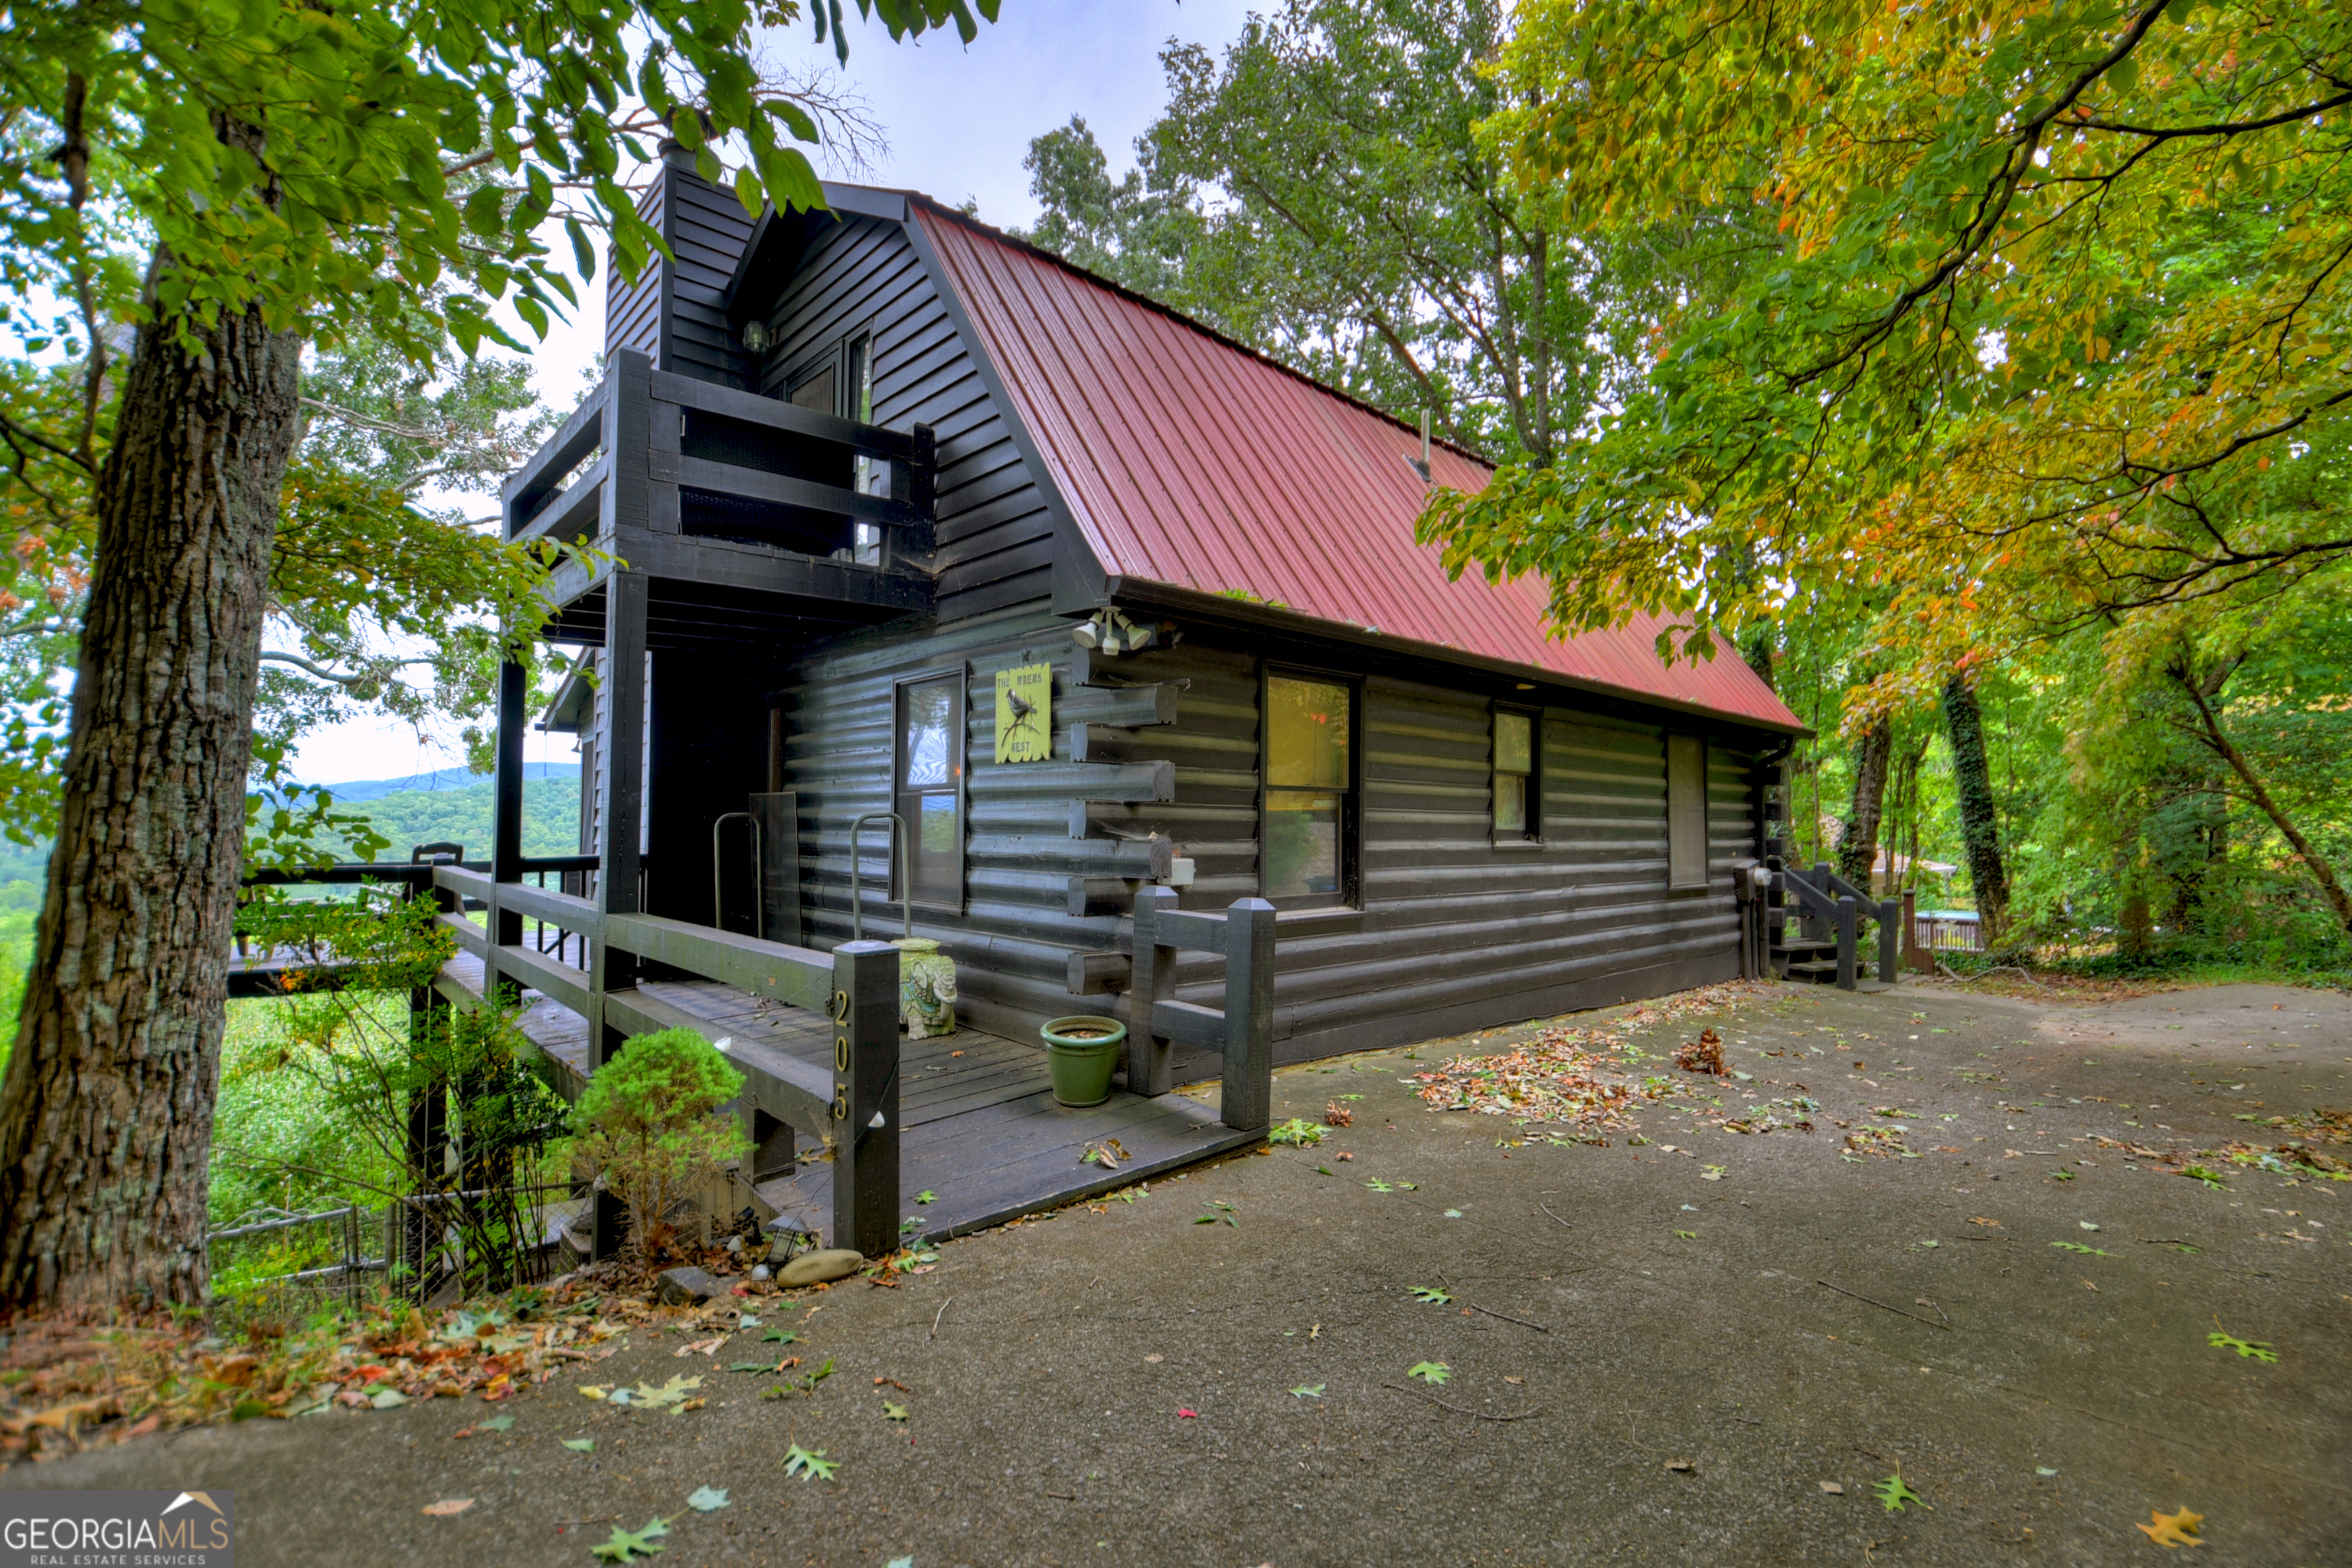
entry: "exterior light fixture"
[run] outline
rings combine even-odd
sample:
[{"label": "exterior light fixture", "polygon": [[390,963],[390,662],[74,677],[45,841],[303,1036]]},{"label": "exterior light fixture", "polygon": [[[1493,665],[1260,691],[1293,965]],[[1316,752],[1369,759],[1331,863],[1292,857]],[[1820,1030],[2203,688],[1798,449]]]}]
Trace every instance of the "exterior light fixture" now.
[{"label": "exterior light fixture", "polygon": [[745,321],[740,331],[740,340],[745,350],[753,354],[762,353],[769,345],[770,338],[766,323],[755,318]]}]

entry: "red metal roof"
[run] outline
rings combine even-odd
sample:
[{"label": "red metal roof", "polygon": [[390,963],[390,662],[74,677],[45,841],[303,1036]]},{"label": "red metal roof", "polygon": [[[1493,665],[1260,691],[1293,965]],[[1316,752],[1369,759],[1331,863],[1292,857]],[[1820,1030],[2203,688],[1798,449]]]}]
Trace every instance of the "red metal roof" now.
[{"label": "red metal roof", "polygon": [[[1413,467],[1419,432],[1162,309],[949,210],[916,197],[909,216],[922,226],[1093,552],[1107,573],[1211,594],[1238,589],[1318,618],[1378,631],[1382,639],[1429,645],[1435,657],[1465,654],[1786,731],[1803,724],[1737,656],[1669,666],[1655,656],[1654,619],[1562,640],[1546,634],[1546,586],[1530,578],[1493,584],[1475,572],[1449,582],[1435,547],[1416,544],[1412,532],[1427,490]],[[1491,470],[1466,454],[1438,445],[1431,458],[1436,482],[1468,491],[1484,487]]]}]

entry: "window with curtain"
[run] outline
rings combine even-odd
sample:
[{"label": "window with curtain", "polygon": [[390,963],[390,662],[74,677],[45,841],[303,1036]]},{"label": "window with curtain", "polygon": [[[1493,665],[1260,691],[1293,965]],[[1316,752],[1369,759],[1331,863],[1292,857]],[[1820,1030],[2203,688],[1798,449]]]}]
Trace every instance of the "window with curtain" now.
[{"label": "window with curtain", "polygon": [[1497,709],[1493,713],[1492,758],[1492,827],[1496,842],[1532,841],[1541,837],[1541,796],[1537,766],[1537,715],[1522,710]]},{"label": "window with curtain", "polygon": [[1667,828],[1670,890],[1703,889],[1708,881],[1706,786],[1706,744],[1701,737],[1670,733],[1666,738]]},{"label": "window with curtain", "polygon": [[960,674],[904,684],[898,688],[896,760],[896,808],[906,826],[908,896],[916,904],[961,909],[963,896],[964,841],[961,810],[964,764],[964,684]]},{"label": "window with curtain", "polygon": [[1265,748],[1260,879],[1262,896],[1282,908],[1299,908],[1345,904],[1355,896],[1357,825],[1354,690],[1343,681],[1269,673],[1265,683]]}]

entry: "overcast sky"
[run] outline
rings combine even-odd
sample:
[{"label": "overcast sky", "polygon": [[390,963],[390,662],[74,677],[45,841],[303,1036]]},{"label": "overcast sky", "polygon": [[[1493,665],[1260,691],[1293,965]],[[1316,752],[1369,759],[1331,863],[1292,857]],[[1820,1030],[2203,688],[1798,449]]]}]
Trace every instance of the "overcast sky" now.
[{"label": "overcast sky", "polygon": [[[1171,37],[1219,48],[1237,35],[1246,12],[1268,8],[1265,0],[1003,0],[1001,20],[967,48],[950,29],[913,45],[892,45],[879,26],[853,22],[846,84],[883,129],[889,150],[861,180],[919,190],[950,203],[976,199],[982,219],[1002,226],[1026,225],[1036,216],[1022,163],[1031,139],[1080,114],[1088,120],[1117,173],[1132,163],[1130,144],[1165,101],[1159,53]],[[404,724],[353,723],[321,730],[299,743],[296,775],[311,783],[398,777],[463,764],[461,753],[446,738],[422,742]],[[536,384],[551,401],[570,402],[603,339],[601,292],[572,326],[560,328],[534,356]],[[831,63],[832,50],[815,45],[806,28],[795,28],[771,38],[775,61]],[[570,742],[533,733],[528,753],[534,760],[569,761]]]}]

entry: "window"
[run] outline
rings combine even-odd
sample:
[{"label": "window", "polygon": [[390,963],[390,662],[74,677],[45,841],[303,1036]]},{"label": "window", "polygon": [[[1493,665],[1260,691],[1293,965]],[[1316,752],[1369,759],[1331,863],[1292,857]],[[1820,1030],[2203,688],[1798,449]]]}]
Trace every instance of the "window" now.
[{"label": "window", "polygon": [[1355,897],[1357,824],[1354,693],[1349,683],[1325,679],[1269,673],[1265,683],[1265,782],[1261,831],[1261,893],[1281,909],[1328,906],[1351,902]]},{"label": "window", "polygon": [[1705,777],[1706,746],[1700,736],[1669,734],[1666,738],[1668,884],[1670,890],[1701,889],[1707,885],[1708,844]]},{"label": "window", "polygon": [[[871,424],[873,416],[873,373],[870,337],[862,333],[848,340],[845,356],[846,373],[843,416],[860,424]],[[889,492],[888,463],[861,454],[855,460],[853,488],[861,494],[886,495]],[[853,559],[859,563],[878,565],[881,562],[881,527],[875,523],[858,522],[854,527]]]},{"label": "window", "polygon": [[1496,843],[1536,841],[1541,837],[1541,795],[1537,761],[1538,716],[1531,712],[1498,708],[1493,713],[1492,767],[1492,827]]},{"label": "window", "polygon": [[903,891],[914,903],[961,910],[963,899],[963,837],[961,814],[965,742],[964,684],[960,674],[903,684],[898,693],[895,807],[905,825],[908,886]]}]

